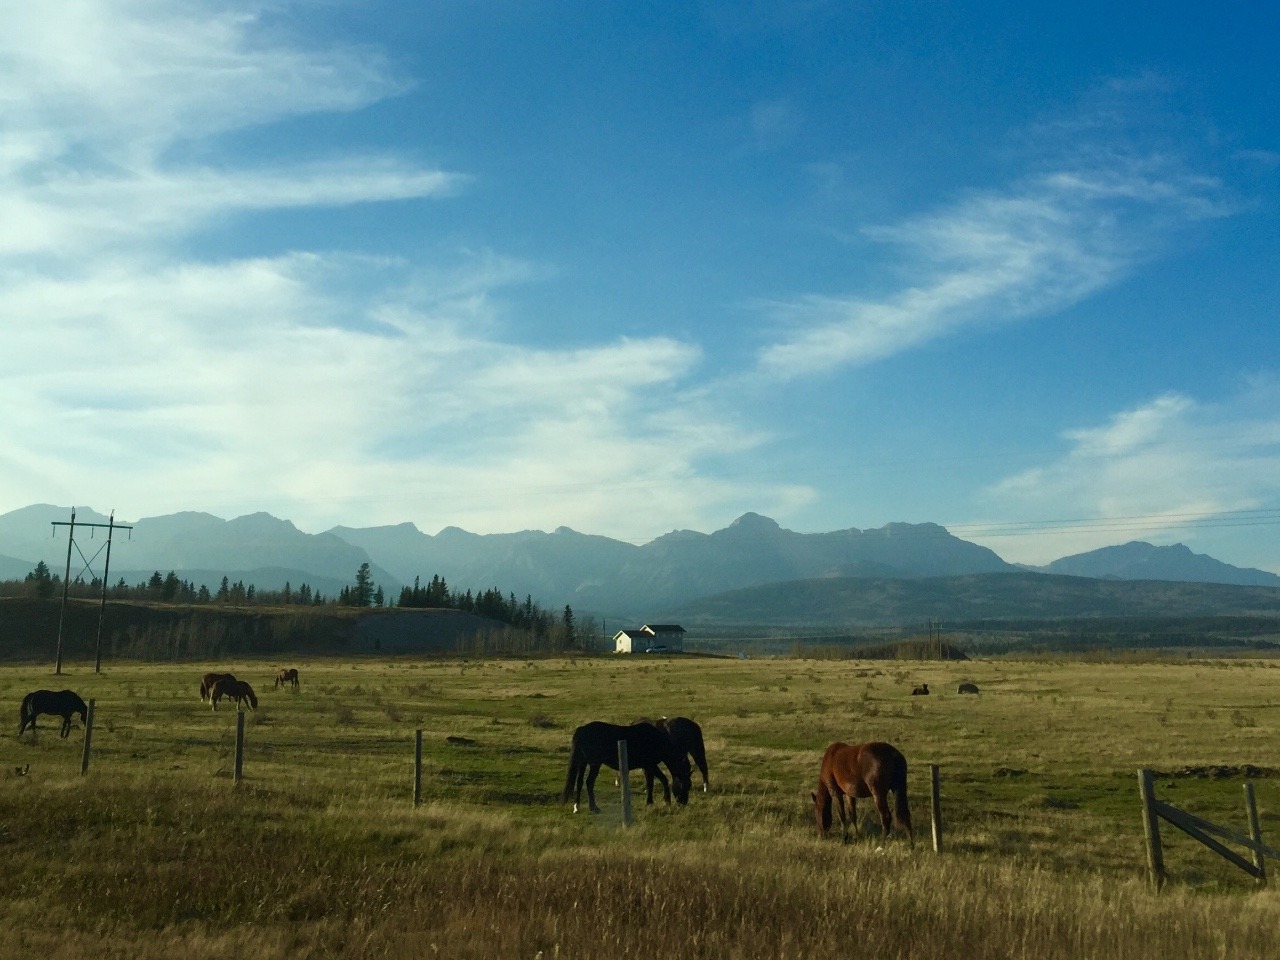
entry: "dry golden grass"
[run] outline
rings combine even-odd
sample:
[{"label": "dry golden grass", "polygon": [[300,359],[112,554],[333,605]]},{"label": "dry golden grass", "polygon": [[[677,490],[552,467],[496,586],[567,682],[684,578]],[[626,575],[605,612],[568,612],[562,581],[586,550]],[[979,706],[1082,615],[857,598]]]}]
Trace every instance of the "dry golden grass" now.
[{"label": "dry golden grass", "polygon": [[[1135,770],[1154,767],[1162,799],[1243,830],[1242,779],[1192,776],[1185,768],[1280,767],[1280,664],[1262,661],[1083,663],[1073,661],[883,664],[822,661],[611,658],[488,662],[304,661],[299,693],[271,689],[275,663],[188,665],[107,664],[100,676],[77,664],[57,678],[47,666],[0,667],[0,704],[11,704],[13,727],[0,743],[0,957],[401,957],[737,957],[1273,958],[1280,937],[1280,899],[1193,842],[1165,829],[1171,885],[1158,896],[1146,884]],[[559,803],[572,728],[584,721],[681,713],[697,718],[707,734],[713,790],[682,807],[638,807],[635,827],[622,829],[611,775],[600,777],[601,816],[573,815]],[[879,838],[861,810],[869,836],[846,846],[816,837],[808,797],[827,741],[890,739],[909,757],[917,844]],[[81,731],[64,742],[46,719],[36,738],[15,739],[17,704],[27,690],[66,686],[97,702],[91,769],[80,776]],[[256,685],[262,706],[247,718],[245,780],[232,784],[235,714],[198,703],[196,686],[205,666],[225,666]],[[928,843],[927,764],[942,767],[946,850],[936,856]],[[1267,840],[1280,841],[1280,777],[1255,783]],[[414,729],[424,729],[424,804],[411,806]],[[954,693],[960,679],[980,684],[978,698]],[[926,699],[908,696],[920,681],[936,692]]]}]

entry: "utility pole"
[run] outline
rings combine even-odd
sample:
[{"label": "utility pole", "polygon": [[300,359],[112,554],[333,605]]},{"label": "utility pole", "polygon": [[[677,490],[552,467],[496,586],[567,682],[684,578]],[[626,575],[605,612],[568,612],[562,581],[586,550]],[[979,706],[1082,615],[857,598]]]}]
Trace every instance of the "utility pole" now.
[{"label": "utility pole", "polygon": [[[55,529],[60,526],[69,526],[69,538],[57,643],[55,674],[62,674],[63,650],[63,628],[70,581],[70,570],[72,550],[76,548],[75,539],[75,527],[79,526],[94,529],[108,529],[108,536],[105,549],[104,571],[101,582],[101,594],[97,637],[95,655],[95,672],[100,672],[101,662],[101,643],[112,537],[115,529],[133,530],[131,525],[115,525],[113,509],[109,524],[91,523],[77,523],[75,517],[75,509],[72,508],[70,523],[54,521],[50,523]],[[85,558],[82,551],[80,555],[88,570],[91,566],[92,560]]]}]

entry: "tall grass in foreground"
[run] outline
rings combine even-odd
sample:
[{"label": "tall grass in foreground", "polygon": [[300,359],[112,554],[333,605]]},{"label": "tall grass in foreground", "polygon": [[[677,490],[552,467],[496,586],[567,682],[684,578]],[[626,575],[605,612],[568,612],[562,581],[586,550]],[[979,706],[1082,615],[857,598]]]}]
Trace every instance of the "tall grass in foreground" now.
[{"label": "tall grass in foreground", "polygon": [[677,842],[669,834],[681,813],[655,809],[628,832],[579,815],[538,830],[493,808],[434,803],[417,810],[384,804],[314,805],[267,790],[207,792],[140,779],[86,793],[67,783],[17,792],[9,781],[0,804],[0,846],[7,858],[0,880],[0,957],[205,958],[248,955],[260,960],[288,957],[637,958],[670,955],[701,958],[985,958],[1051,960],[1055,958],[1268,958],[1276,956],[1280,898],[1274,891],[1210,897],[1175,890],[1156,896],[1140,881],[1051,871],[1016,859],[986,860],[934,855],[922,844],[865,840],[845,845],[808,836],[785,836],[776,824],[717,830],[707,842]]}]

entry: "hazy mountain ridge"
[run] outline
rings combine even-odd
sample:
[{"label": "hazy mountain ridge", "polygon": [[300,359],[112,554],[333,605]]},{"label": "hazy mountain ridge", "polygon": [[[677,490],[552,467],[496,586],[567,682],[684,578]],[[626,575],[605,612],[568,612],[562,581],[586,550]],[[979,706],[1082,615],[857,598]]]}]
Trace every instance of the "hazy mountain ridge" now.
[{"label": "hazy mountain ridge", "polygon": [[[356,570],[366,561],[389,599],[397,597],[401,586],[439,574],[456,590],[499,588],[551,608],[570,603],[577,612],[653,620],[658,612],[689,609],[693,602],[755,587],[768,593],[780,585],[827,581],[837,593],[836,581],[876,580],[885,591],[923,594],[926,584],[883,586],[898,581],[934,581],[996,574],[1018,576],[1027,569],[1009,564],[988,548],[956,538],[939,525],[892,523],[877,529],[805,534],[787,530],[768,518],[750,512],[714,533],[675,530],[641,546],[560,527],[550,533],[532,530],[500,534],[475,534],[450,526],[431,536],[409,523],[367,528],[335,527],[321,534],[302,533],[290,522],[260,512],[226,521],[205,513],[185,512],[132,522],[132,531],[115,531],[109,579],[137,583],[158,569],[215,589],[223,576],[270,591],[305,582],[329,595],[354,580]],[[1260,570],[1244,570],[1177,546],[1130,543],[1061,559],[1034,571],[1041,581],[1009,580],[1028,590],[1043,589],[1045,574],[1115,580],[1150,580],[1280,587],[1280,577]],[[69,521],[70,508],[35,504],[0,516],[0,576],[21,577],[41,559],[60,576],[66,563],[66,528],[49,525]],[[77,530],[77,545],[100,576],[106,530]],[[76,523],[107,523],[107,517],[80,507]],[[74,556],[72,577],[86,569],[82,558]],[[969,580],[968,589],[989,589],[987,582]],[[1087,608],[1091,602],[1081,595],[1075,602]]]},{"label": "hazy mountain ridge", "polygon": [[1163,580],[1185,582],[1210,582],[1260,586],[1280,586],[1280,577],[1265,571],[1231,566],[1206,555],[1194,553],[1181,543],[1163,547],[1140,541],[1133,541],[1123,545],[1107,547],[1085,553],[1062,558],[1038,569],[1042,572],[1075,576],[1129,580]]}]

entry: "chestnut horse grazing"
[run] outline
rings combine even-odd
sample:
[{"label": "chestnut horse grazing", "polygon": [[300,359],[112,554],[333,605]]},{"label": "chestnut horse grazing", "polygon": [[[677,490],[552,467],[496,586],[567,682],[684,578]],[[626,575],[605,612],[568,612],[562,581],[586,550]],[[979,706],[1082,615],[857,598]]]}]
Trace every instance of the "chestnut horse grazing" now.
[{"label": "chestnut horse grazing", "polygon": [[72,716],[79,713],[82,724],[87,722],[87,707],[81,696],[70,690],[55,691],[37,690],[25,696],[20,707],[20,727],[18,733],[19,738],[26,729],[36,730],[36,717],[41,714],[58,715],[63,718],[60,737],[67,738],[72,728]]},{"label": "chestnut horse grazing", "polygon": [[203,675],[200,686],[200,698],[202,702],[208,702],[212,693],[213,688],[218,681],[223,679],[234,680],[234,674],[222,672],[210,672]]},{"label": "chestnut horse grazing", "polygon": [[295,668],[281,668],[276,675],[275,680],[275,688],[288,685],[296,690],[300,687],[298,670]]},{"label": "chestnut horse grazing", "polygon": [[212,709],[216,711],[220,700],[225,697],[234,701],[239,709],[240,705],[247,702],[255,711],[258,705],[258,699],[251,686],[247,682],[238,680],[234,678],[224,678],[217,681],[213,686],[211,693]]},{"label": "chestnut horse grazing", "polygon": [[[883,835],[888,838],[894,823],[906,832],[909,839],[914,842],[907,796],[907,763],[902,753],[892,745],[882,742],[872,742],[856,745],[834,742],[824,752],[817,792],[812,794],[815,815],[820,832],[825,836],[832,824],[831,806],[834,798],[842,829],[843,839],[848,840],[848,824],[852,822],[855,835],[859,833],[855,798],[872,797],[880,818]],[[895,804],[891,815],[888,799],[890,791],[894,794]],[[846,797],[849,807],[847,819],[845,808]]]}]

